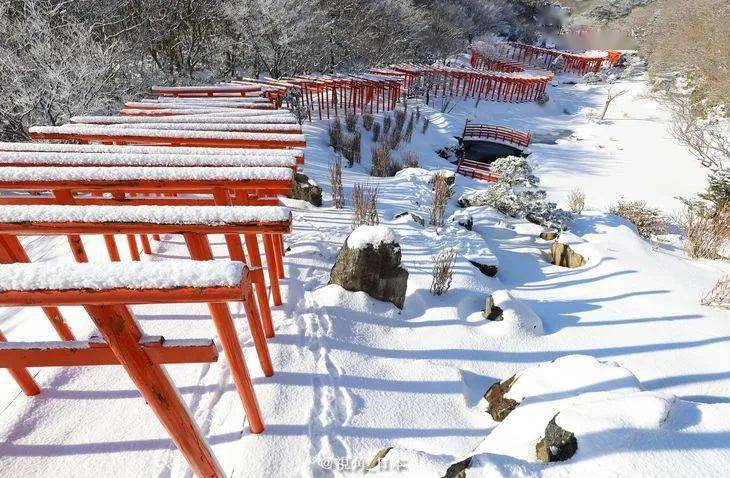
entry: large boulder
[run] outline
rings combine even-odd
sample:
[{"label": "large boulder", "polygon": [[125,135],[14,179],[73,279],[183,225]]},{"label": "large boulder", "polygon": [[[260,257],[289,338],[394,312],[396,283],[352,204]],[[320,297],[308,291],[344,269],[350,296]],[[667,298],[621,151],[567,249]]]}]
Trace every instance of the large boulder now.
[{"label": "large boulder", "polygon": [[330,275],[330,284],[336,284],[350,291],[362,291],[377,299],[393,303],[397,307],[402,309],[404,304],[408,275],[408,271],[400,266],[401,258],[401,250],[396,233],[386,226],[360,226],[354,230],[346,240],[336,259]]},{"label": "large boulder", "polygon": [[562,428],[556,424],[556,419],[558,415],[556,414],[548,424],[545,430],[545,435],[536,445],[536,455],[537,459],[543,462],[548,462],[565,461],[574,455],[578,447],[577,439],[573,433]]},{"label": "large boulder", "polygon": [[317,182],[311,179],[307,175],[300,173],[295,173],[294,182],[292,189],[292,198],[302,200],[310,203],[318,207],[322,207],[322,189],[318,186]]}]

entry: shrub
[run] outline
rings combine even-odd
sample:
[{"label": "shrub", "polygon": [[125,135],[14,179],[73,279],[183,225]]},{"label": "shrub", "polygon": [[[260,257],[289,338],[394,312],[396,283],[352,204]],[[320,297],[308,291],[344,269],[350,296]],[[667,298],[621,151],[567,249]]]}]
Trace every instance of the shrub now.
[{"label": "shrub", "polygon": [[342,180],[342,160],[341,156],[337,155],[330,162],[329,167],[331,190],[332,188],[333,206],[337,209],[342,209],[345,203],[344,198],[344,192]]},{"label": "shrub", "polygon": [[724,205],[716,208],[699,201],[685,201],[685,207],[673,217],[674,222],[681,228],[685,236],[684,249],[689,257],[698,258],[717,259],[721,257],[721,250],[727,241],[730,241],[730,205]]},{"label": "shrub", "polygon": [[397,149],[400,145],[400,144],[402,137],[402,133],[400,129],[396,128],[394,128],[388,140],[389,146],[391,150]]},{"label": "shrub", "polygon": [[444,222],[445,209],[452,192],[445,175],[436,173],[433,178],[432,191],[433,195],[432,200],[432,206],[429,212],[429,222],[430,224],[438,227],[443,226]]},{"label": "shrub", "polygon": [[661,212],[657,209],[649,207],[645,201],[620,201],[612,206],[609,212],[625,219],[629,221],[635,225],[641,237],[648,239],[652,236],[664,233],[667,227],[667,223]]},{"label": "shrub", "polygon": [[430,122],[428,118],[424,117],[424,119],[421,133],[424,134],[427,132]]},{"label": "shrub", "polygon": [[387,169],[387,175],[392,177],[396,175],[397,173],[403,169],[403,163],[399,160],[398,159],[391,156]]},{"label": "shrub", "polygon": [[705,193],[698,195],[702,198],[713,203],[717,207],[730,204],[730,168],[725,168],[711,173],[708,178],[709,185]]},{"label": "shrub", "polygon": [[460,205],[469,206],[488,205],[511,217],[523,217],[532,222],[545,226],[562,230],[567,228],[569,223],[573,219],[571,213],[558,208],[556,204],[546,200],[548,193],[538,187],[539,179],[534,175],[531,167],[525,158],[511,156],[496,160],[491,166],[491,170],[498,178],[497,182],[487,190],[466,194],[459,199]]},{"label": "shrub", "polygon": [[352,144],[351,148],[353,153],[353,158],[354,162],[359,164],[361,161],[361,151],[362,141],[361,134],[360,130],[356,130],[353,136],[351,144]]},{"label": "shrub", "polygon": [[357,118],[354,114],[350,114],[346,113],[345,116],[345,125],[348,132],[354,133],[357,126]]},{"label": "shrub", "polygon": [[373,126],[374,120],[373,116],[369,114],[365,114],[367,115],[363,115],[362,120],[363,118],[363,126],[366,131],[371,131]]},{"label": "shrub", "polygon": [[730,276],[726,276],[718,281],[714,286],[701,300],[701,304],[707,306],[712,306],[730,309]]},{"label": "shrub", "polygon": [[414,128],[415,114],[411,113],[409,120],[407,124],[406,131],[404,137],[404,139],[408,142],[410,142],[412,138]]},{"label": "shrub", "polygon": [[353,186],[352,197],[353,214],[352,221],[353,229],[361,225],[375,225],[379,224],[379,219],[377,207],[377,201],[378,191],[377,186],[369,186],[361,183],[357,183]]},{"label": "shrub", "polygon": [[373,126],[372,133],[372,138],[373,142],[378,142],[380,135],[381,130],[381,126],[379,122],[375,122]]},{"label": "shrub", "polygon": [[448,250],[443,251],[433,258],[432,285],[431,283],[430,292],[434,295],[440,296],[449,290],[452,281],[453,273],[453,265],[457,252],[456,247]]},{"label": "shrub", "polygon": [[341,151],[343,144],[343,138],[344,134],[339,119],[334,119],[330,125],[328,130],[329,136],[329,143],[332,148],[337,152]]},{"label": "shrub", "polygon": [[406,116],[407,114],[405,109],[396,109],[395,112],[395,129],[402,133],[403,127],[405,124]]},{"label": "shrub", "polygon": [[419,167],[419,158],[415,152],[408,150],[410,151],[405,151],[401,153],[401,155],[403,162],[403,168],[415,168]]},{"label": "shrub", "polygon": [[391,151],[387,142],[384,142],[371,149],[371,176],[382,177],[387,176],[389,163],[390,163],[390,157]]},{"label": "shrub", "polygon": [[382,131],[383,135],[387,135],[389,132],[392,125],[392,118],[390,114],[386,113],[383,119],[383,126]]},{"label": "shrub", "polygon": [[584,192],[577,188],[572,190],[567,199],[567,203],[569,210],[573,213],[577,214],[581,214],[585,206],[585,202],[586,196]]}]

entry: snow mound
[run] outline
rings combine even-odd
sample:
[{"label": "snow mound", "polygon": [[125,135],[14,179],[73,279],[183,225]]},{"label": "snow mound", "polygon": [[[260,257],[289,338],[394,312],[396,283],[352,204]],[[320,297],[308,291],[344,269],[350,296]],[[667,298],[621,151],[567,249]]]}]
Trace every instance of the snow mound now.
[{"label": "snow mound", "polygon": [[399,239],[397,234],[389,227],[382,225],[369,226],[363,225],[356,228],[349,236],[346,241],[347,247],[354,249],[363,249],[370,245],[376,248],[381,244],[397,243]]},{"label": "snow mound", "polygon": [[533,310],[521,301],[515,298],[505,290],[498,290],[492,293],[492,297],[494,301],[494,305],[501,308],[503,312],[502,320],[497,322],[493,322],[493,327],[500,328],[506,333],[519,334],[523,334],[535,336],[542,335],[544,331],[542,320]]},{"label": "snow mound", "polygon": [[[473,477],[528,475],[557,476],[584,476],[597,470],[609,470],[617,476],[690,476],[697,473],[695,466],[701,462],[703,476],[722,476],[722,464],[730,455],[727,450],[730,439],[728,435],[730,404],[700,404],[682,400],[665,393],[641,391],[639,382],[631,372],[614,363],[599,361],[590,356],[572,355],[520,372],[505,397],[521,402],[489,435],[477,449],[467,475]],[[554,416],[558,426],[575,434],[578,444],[577,453],[568,460],[546,467],[536,460],[535,444],[544,436],[546,425]],[[688,460],[681,455],[668,459],[667,450],[692,450],[693,460]],[[717,457],[718,449],[721,453],[725,458]]]}]

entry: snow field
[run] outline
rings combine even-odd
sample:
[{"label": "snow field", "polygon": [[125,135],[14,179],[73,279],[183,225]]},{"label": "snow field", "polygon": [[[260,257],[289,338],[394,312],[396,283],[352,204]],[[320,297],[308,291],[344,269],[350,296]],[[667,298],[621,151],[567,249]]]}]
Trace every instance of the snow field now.
[{"label": "snow field", "polygon": [[[327,121],[304,125],[308,140],[306,173],[324,187],[325,207],[316,208],[296,200],[283,200],[294,212],[293,234],[287,238],[286,275],[282,289],[284,305],[273,310],[277,336],[269,342],[276,375],[266,379],[260,374],[241,312],[232,304],[266,425],[264,435],[249,435],[224,363],[167,367],[226,472],[232,476],[351,476],[351,471],[333,469],[333,459],[350,464],[368,463],[383,448],[396,447],[385,457],[390,464],[405,462],[407,470],[390,476],[442,476],[450,463],[475,455],[466,476],[723,476],[728,458],[730,375],[725,364],[730,362],[728,312],[699,306],[699,297],[719,277],[730,272],[726,263],[688,260],[671,244],[655,247],[638,237],[630,224],[604,212],[619,197],[644,200],[669,212],[678,205],[673,196],[694,194],[704,187],[704,171],[666,132],[666,115],[644,95],[648,86],[638,78],[619,82],[631,92],[617,100],[604,123],[587,122],[585,112],[601,106],[604,85],[563,85],[557,77],[548,105],[458,101],[442,114],[440,102],[419,108],[431,122],[425,135],[416,127],[412,143],[401,146],[418,154],[421,168],[405,170],[392,179],[369,176],[370,134],[363,134],[362,163],[342,172],[347,201],[355,181],[378,186],[380,223],[397,234],[409,280],[404,310],[328,283],[333,260],[352,230],[349,211],[329,207]],[[118,367],[33,371],[46,393],[31,399],[16,395],[6,376],[0,377],[0,465],[7,474],[52,473],[59,476],[98,476],[100,467],[169,476],[188,474],[185,464]],[[466,119],[534,131],[533,162],[550,198],[559,202],[577,185],[588,194],[588,209],[573,222],[571,241],[586,250],[590,262],[580,269],[562,269],[547,262],[550,243],[537,238],[541,228],[482,207],[467,209],[474,222],[471,232],[458,224],[465,214],[454,205],[457,196],[486,185],[458,176],[444,228],[423,227],[401,213],[405,211],[429,218],[432,170],[454,168],[433,152],[454,143]],[[213,337],[205,306],[159,306],[134,307],[146,334],[177,332],[174,338]],[[537,462],[533,450],[548,421],[558,412],[557,424],[577,434],[579,452],[567,462],[547,465]],[[509,396],[523,402],[502,422],[496,424],[484,410],[482,396],[491,384],[519,374]],[[440,298],[430,295],[432,257],[450,247],[458,250],[451,289]],[[3,330],[12,336],[40,340],[50,335],[28,309],[3,311]],[[64,242],[57,238],[24,238],[34,260],[71,261]],[[180,237],[166,235],[148,260],[168,261],[186,254]],[[505,312],[502,322],[487,322],[481,314],[489,294]],[[70,313],[73,331],[93,333],[88,322]],[[87,237],[89,252],[105,258],[101,240]],[[496,277],[485,276],[471,262],[499,267]],[[226,254],[223,237],[211,240],[218,258]],[[567,130],[555,144],[544,144],[538,139]]]}]

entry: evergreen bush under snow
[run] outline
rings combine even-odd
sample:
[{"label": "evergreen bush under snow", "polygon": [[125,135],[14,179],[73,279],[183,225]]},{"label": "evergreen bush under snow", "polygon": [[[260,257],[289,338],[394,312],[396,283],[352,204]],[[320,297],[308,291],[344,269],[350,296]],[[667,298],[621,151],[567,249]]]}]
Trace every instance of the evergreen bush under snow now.
[{"label": "evergreen bush under snow", "polygon": [[510,156],[495,161],[491,166],[491,172],[498,177],[497,182],[488,189],[465,194],[458,201],[463,206],[469,206],[488,205],[511,217],[522,217],[547,227],[566,229],[572,217],[571,213],[558,208],[556,204],[548,201],[546,192],[538,187],[539,178],[533,174],[532,168],[525,158]]}]

